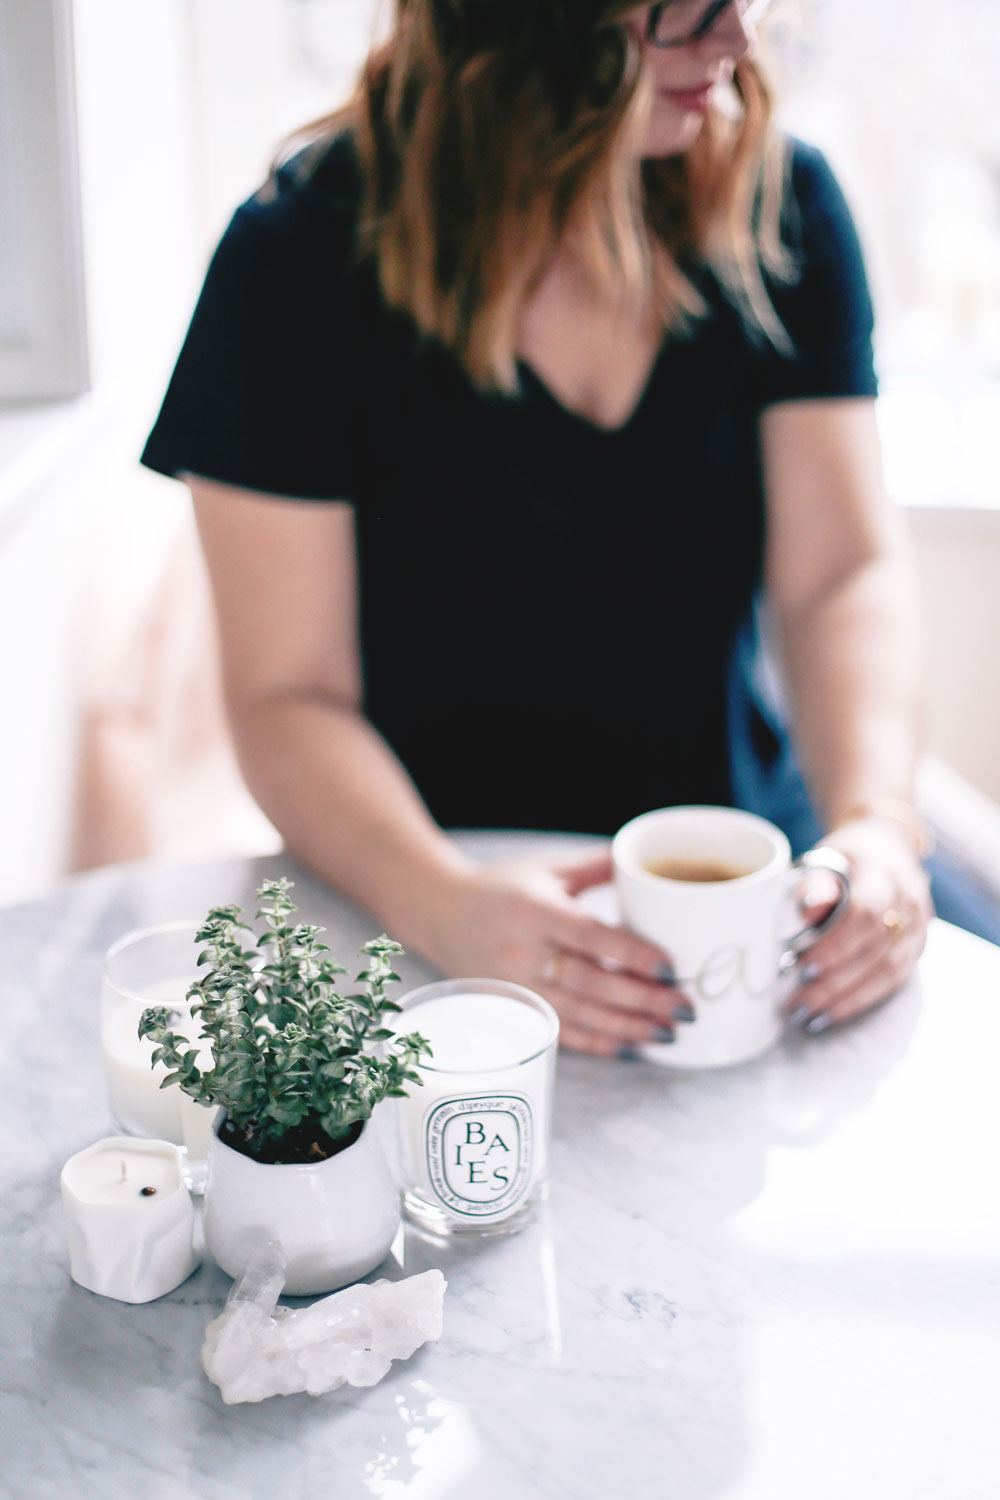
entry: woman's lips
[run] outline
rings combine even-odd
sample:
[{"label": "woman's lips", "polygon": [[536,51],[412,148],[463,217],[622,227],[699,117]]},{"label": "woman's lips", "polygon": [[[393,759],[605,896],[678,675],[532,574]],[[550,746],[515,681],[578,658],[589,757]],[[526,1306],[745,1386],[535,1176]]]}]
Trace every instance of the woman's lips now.
[{"label": "woman's lips", "polygon": [[688,90],[664,89],[657,90],[660,96],[668,100],[682,110],[694,112],[707,113],[710,107],[711,97],[715,84],[708,84],[697,88]]}]

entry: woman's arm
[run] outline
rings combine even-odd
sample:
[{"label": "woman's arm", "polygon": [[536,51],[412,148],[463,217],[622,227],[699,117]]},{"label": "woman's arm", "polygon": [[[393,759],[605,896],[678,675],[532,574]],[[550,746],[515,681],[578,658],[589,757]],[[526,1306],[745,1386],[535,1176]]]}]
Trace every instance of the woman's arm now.
[{"label": "woman's arm", "polygon": [[793,703],[798,741],[820,809],[831,827],[850,809],[889,796],[912,804],[920,717],[921,671],[915,577],[908,539],[900,516],[884,496],[873,404],[869,399],[788,403],[767,410],[762,421],[762,446],[768,509],[767,585]]},{"label": "woman's arm", "polygon": [[263,497],[188,475],[215,600],[227,707],[238,757],[249,788],[297,858],[376,916],[405,946],[417,949],[446,973],[482,973],[539,988],[560,1012],[566,1044],[603,1054],[649,1039],[656,1028],[669,1026],[684,1003],[677,991],[655,979],[668,956],[642,939],[584,916],[571,897],[609,874],[606,855],[556,864],[525,860],[480,868],[436,825],[401,763],[362,713],[353,519],[350,506]]},{"label": "woman's arm", "polygon": [[270,499],[189,477],[201,541],[210,571],[218,625],[226,702],[239,761],[249,788],[297,857],[399,930],[419,921],[419,891],[412,876],[437,877],[468,866],[454,844],[435,826],[403,768],[362,715],[352,511],[348,505]]},{"label": "woman's arm", "polygon": [[[811,787],[830,834],[823,840],[847,853],[855,868],[851,915],[812,950],[809,963],[820,974],[798,997],[802,1018],[815,1029],[824,1029],[820,1016],[839,1021],[890,994],[910,972],[923,946],[930,907],[927,882],[917,857],[915,828],[896,816],[896,805],[912,808],[921,716],[920,634],[914,566],[903,522],[884,494],[873,401],[837,399],[786,403],[770,408],[762,417],[761,436],[768,519],[766,579],[799,745]],[[907,930],[892,924],[896,912]]]}]

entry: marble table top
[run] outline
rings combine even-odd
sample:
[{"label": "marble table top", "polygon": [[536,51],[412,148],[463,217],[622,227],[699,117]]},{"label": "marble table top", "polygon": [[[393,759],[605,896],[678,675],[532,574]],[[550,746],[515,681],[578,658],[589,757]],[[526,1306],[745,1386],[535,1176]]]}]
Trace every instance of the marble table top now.
[{"label": "marble table top", "polygon": [[[0,1077],[3,1395],[0,1405],[0,1494],[13,1500],[252,1500],[614,1500],[627,1495],[684,1500],[995,1500],[1000,1493],[997,1350],[1000,1316],[1000,1230],[996,1159],[1000,1128],[1000,950],[937,922],[917,979],[888,1005],[855,1026],[811,1040],[794,1036],[755,1064],[709,1074],[672,1074],[649,1063],[607,1062],[563,1054],[558,1069],[550,1200],[538,1221],[511,1238],[443,1248],[408,1230],[381,1274],[399,1276],[440,1264],[448,1279],[443,1339],[393,1369],[378,1387],[226,1408],[197,1363],[204,1326],[222,1307],[230,1282],[211,1262],[168,1298],[139,1307],[100,1298],[70,1283],[58,1188],[60,1166],[71,1154],[112,1130],[99,1066],[98,1003],[101,950],[128,929],[234,901],[248,906],[262,877],[292,873],[304,919],[326,924],[335,953],[349,953],[373,932],[372,922],[277,856],[192,866],[133,865],[77,877],[44,900],[0,912],[0,984],[4,1021]],[[401,970],[408,987],[430,976],[409,958]],[[512,849],[510,838],[478,843],[484,856]]]}]

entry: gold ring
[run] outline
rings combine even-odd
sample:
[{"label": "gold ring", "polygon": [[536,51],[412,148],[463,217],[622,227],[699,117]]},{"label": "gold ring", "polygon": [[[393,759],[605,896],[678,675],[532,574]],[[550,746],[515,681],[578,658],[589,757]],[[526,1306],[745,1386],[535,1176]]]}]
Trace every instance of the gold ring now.
[{"label": "gold ring", "polygon": [[881,919],[882,923],[888,930],[893,942],[899,941],[911,924],[910,919],[904,914],[894,908],[889,908],[883,914]]}]

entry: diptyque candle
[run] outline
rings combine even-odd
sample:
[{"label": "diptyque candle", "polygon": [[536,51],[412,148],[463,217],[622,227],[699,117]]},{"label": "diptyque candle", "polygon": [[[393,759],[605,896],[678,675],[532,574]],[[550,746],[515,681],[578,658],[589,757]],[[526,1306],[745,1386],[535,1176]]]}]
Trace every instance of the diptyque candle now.
[{"label": "diptyque candle", "polygon": [[183,1282],[199,1264],[193,1248],[194,1208],[181,1174],[181,1153],[172,1142],[112,1136],[71,1157],[61,1172],[61,1190],[69,1242],[71,1275],[78,1284],[94,1292],[130,1303],[143,1303],[165,1295]]},{"label": "diptyque candle", "polygon": [[408,1098],[397,1101],[397,1123],[405,1209],[410,1218],[440,1233],[500,1233],[520,1227],[544,1193],[558,1018],[546,1001],[521,986],[488,980],[455,980],[426,986],[403,999],[404,1011],[394,1020],[397,1032],[420,1032],[431,1045],[433,1057],[419,1069],[423,1086],[410,1085]]}]

